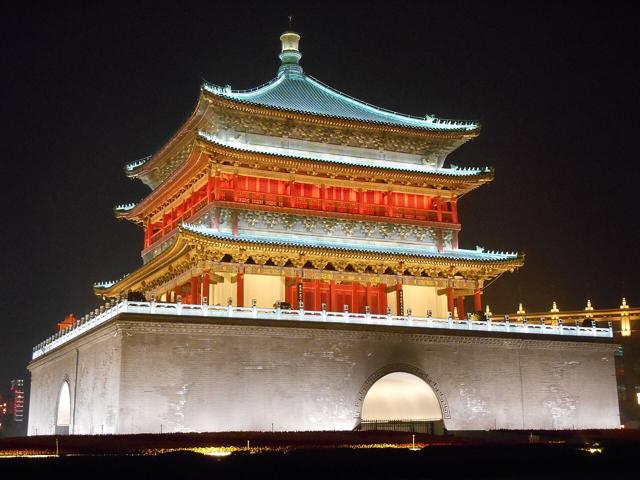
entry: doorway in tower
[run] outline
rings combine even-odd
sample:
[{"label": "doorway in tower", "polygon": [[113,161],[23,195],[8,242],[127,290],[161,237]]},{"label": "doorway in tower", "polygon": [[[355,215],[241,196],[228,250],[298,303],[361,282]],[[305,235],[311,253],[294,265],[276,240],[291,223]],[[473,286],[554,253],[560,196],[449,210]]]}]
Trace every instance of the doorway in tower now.
[{"label": "doorway in tower", "polygon": [[417,376],[406,372],[399,371],[385,375],[377,380],[367,391],[363,401],[360,422],[356,429],[361,430],[377,430],[400,431],[419,433],[440,434],[444,432],[442,409],[434,391],[426,382]]},{"label": "doorway in tower", "polygon": [[343,312],[346,304],[350,312],[359,313],[364,313],[368,305],[371,314],[386,314],[387,306],[386,284],[363,284],[356,282],[341,282],[303,279],[294,277],[286,277],[285,282],[285,301],[295,309],[299,308],[299,302],[303,301],[305,310],[313,310],[320,311],[325,303],[327,311]]},{"label": "doorway in tower", "polygon": [[55,417],[56,418],[55,427],[55,435],[68,435],[69,431],[71,416],[71,406],[70,391],[68,382],[64,380],[59,393]]}]

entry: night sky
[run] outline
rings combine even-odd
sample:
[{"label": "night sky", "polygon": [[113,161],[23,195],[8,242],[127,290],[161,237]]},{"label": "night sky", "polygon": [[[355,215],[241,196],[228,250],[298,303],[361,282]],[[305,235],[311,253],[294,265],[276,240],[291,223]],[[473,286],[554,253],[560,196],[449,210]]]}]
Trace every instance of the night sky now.
[{"label": "night sky", "polygon": [[93,282],[118,278],[141,265],[142,232],[136,225],[114,219],[112,208],[117,204],[141,199],[149,191],[142,183],[125,178],[123,164],[156,152],[193,111],[202,79],[236,88],[251,88],[271,79],[278,68],[279,35],[287,26],[287,15],[294,15],[294,29],[301,33],[302,64],[307,74],[362,100],[404,113],[481,121],[482,134],[449,156],[449,162],[462,166],[495,166],[496,180],[460,200],[462,224],[461,247],[525,251],[526,265],[518,273],[504,275],[484,292],[493,312],[514,311],[521,300],[528,311],[548,310],[555,299],[561,310],[582,308],[588,296],[597,307],[616,307],[625,295],[632,306],[640,303],[637,216],[638,179],[634,171],[640,123],[639,81],[634,69],[640,57],[636,16],[621,3],[601,2],[598,7],[580,3],[452,2],[390,2],[385,5],[314,2],[307,7],[293,1],[254,6],[243,3],[210,1],[159,7],[162,2],[105,2],[95,6],[15,7],[5,3],[0,20],[2,155],[2,236],[0,363],[0,392],[11,378],[25,377],[32,346],[53,332],[56,323],[72,311],[79,317],[100,304],[92,291]]}]

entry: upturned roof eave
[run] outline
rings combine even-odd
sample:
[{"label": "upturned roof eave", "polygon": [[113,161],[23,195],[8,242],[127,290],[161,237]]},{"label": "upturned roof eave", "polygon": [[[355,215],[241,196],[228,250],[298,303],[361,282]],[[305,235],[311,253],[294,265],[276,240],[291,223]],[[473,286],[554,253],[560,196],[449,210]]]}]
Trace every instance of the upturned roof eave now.
[{"label": "upturned roof eave", "polygon": [[[493,180],[495,172],[491,167],[472,175],[448,175],[437,171],[431,172],[408,171],[399,169],[385,168],[327,162],[323,160],[316,160],[269,153],[250,151],[218,143],[196,135],[193,139],[215,149],[215,153],[234,156],[246,156],[251,159],[262,157],[287,161],[302,162],[308,164],[318,161],[326,165],[336,165],[356,171],[366,172],[377,171],[387,172],[395,174],[442,180],[454,184],[465,184],[459,195],[465,194],[484,184]],[[166,192],[187,166],[189,159],[174,171],[168,178],[141,201],[129,210],[116,213],[116,217],[140,222],[140,217],[149,204]]]},{"label": "upturned roof eave", "polygon": [[223,106],[249,113],[263,114],[273,116],[291,117],[298,120],[307,121],[311,123],[328,124],[340,123],[347,127],[368,130],[376,129],[399,133],[405,133],[420,136],[446,138],[455,138],[465,141],[475,138],[480,134],[481,125],[478,121],[475,128],[470,130],[460,129],[443,130],[435,128],[421,127],[347,117],[310,112],[296,109],[273,106],[234,98],[208,90],[204,88],[205,82],[200,90],[208,97]]},{"label": "upturned roof eave", "polygon": [[151,155],[145,161],[135,168],[129,170],[125,165],[125,173],[127,177],[140,180],[147,184],[144,180],[143,177],[151,172],[157,165],[162,157],[178,142],[190,134],[194,136],[197,131],[192,126],[203,117],[207,108],[202,108],[204,95],[201,88],[195,107],[189,117],[179,127],[168,141],[163,144],[161,148]]},{"label": "upturned roof eave", "polygon": [[[130,290],[135,290],[135,286],[141,284],[146,279],[171,265],[186,254],[193,248],[203,242],[224,248],[244,248],[254,245],[264,249],[271,246],[275,254],[279,250],[292,250],[305,254],[339,253],[353,258],[357,262],[365,258],[370,260],[383,259],[397,259],[401,261],[419,263],[429,263],[435,265],[482,269],[484,267],[491,267],[498,268],[502,271],[512,271],[523,266],[525,257],[524,253],[518,253],[511,257],[503,259],[480,260],[476,259],[454,259],[447,255],[428,257],[418,257],[411,255],[387,254],[355,250],[342,250],[324,246],[312,247],[306,246],[298,247],[290,245],[280,245],[276,242],[268,243],[251,242],[243,239],[217,238],[191,229],[187,226],[183,225],[178,228],[177,234],[172,241],[173,245],[141,267],[118,281],[109,284],[109,288],[104,288],[94,285],[94,293],[99,296],[111,297],[117,296]],[[488,277],[496,277],[497,273]]]},{"label": "upturned roof eave", "polygon": [[421,260],[440,261],[449,264],[477,264],[478,266],[490,264],[509,264],[513,262],[520,264],[524,262],[524,253],[515,252],[511,253],[504,253],[490,252],[486,253],[484,258],[456,257],[457,250],[446,252],[428,252],[422,255],[417,255],[407,249],[407,253],[383,251],[377,251],[365,248],[360,249],[348,247],[303,244],[295,241],[285,242],[274,240],[270,237],[257,241],[240,236],[232,237],[227,234],[201,231],[195,226],[184,224],[179,227],[179,234],[186,237],[191,237],[206,239],[240,245],[254,245],[279,247],[297,249],[306,249],[336,252],[362,254],[366,255],[395,257],[417,261]]},{"label": "upturned roof eave", "polygon": [[[236,146],[220,142],[203,135],[199,131],[198,139],[208,144],[227,151],[250,155],[264,156],[272,158],[305,162],[317,162],[323,164],[331,164],[348,168],[368,170],[385,171],[403,174],[431,177],[454,180],[454,179],[467,180],[490,177],[492,180],[495,173],[493,167],[480,167],[476,169],[471,168],[467,170],[436,169],[429,171],[408,168],[399,166],[373,164],[369,165],[363,165],[336,160],[330,160],[311,156],[307,157],[255,150],[248,149],[244,148],[240,145]],[[401,164],[408,166],[410,164]],[[451,173],[455,171],[459,173]]]}]

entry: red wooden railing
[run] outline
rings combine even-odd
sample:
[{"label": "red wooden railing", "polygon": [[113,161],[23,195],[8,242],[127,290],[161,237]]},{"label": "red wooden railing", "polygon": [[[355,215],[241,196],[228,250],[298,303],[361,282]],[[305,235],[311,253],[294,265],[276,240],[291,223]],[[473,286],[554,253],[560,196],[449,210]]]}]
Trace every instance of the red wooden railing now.
[{"label": "red wooden railing", "polygon": [[[186,197],[182,203],[163,215],[161,220],[145,226],[145,249],[171,232],[181,223],[187,220],[212,201],[218,201],[243,205],[259,205],[280,208],[372,216],[435,222],[458,223],[456,202],[442,201],[425,196],[374,191],[359,191],[347,188],[331,190],[329,194],[323,189],[306,184],[296,184],[296,189],[282,181],[271,181],[265,185],[265,189],[276,190],[283,193],[269,193],[246,189],[246,187],[262,188],[262,182],[249,182],[245,176],[243,182],[236,178],[219,178],[211,177],[209,182]],[[321,198],[325,196],[342,196],[350,199]],[[308,192],[307,196],[284,192]],[[408,206],[404,204],[412,204],[418,206]]]}]

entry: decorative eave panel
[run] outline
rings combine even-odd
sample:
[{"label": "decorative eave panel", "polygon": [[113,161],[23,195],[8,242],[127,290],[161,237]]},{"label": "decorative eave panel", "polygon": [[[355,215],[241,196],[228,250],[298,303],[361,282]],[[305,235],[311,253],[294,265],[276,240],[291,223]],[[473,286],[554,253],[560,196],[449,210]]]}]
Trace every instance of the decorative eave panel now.
[{"label": "decorative eave panel", "polygon": [[172,246],[129,276],[107,288],[95,288],[96,294],[109,297],[118,296],[130,291],[147,291],[165,283],[191,269],[227,269],[232,265],[234,270],[249,264],[251,269],[260,266],[270,269],[315,270],[330,275],[334,272],[348,272],[354,275],[395,277],[402,276],[421,278],[450,279],[459,278],[469,280],[484,281],[507,271],[513,271],[524,264],[524,254],[498,260],[483,260],[455,259],[436,254],[432,257],[346,250],[323,247],[305,247],[268,243],[258,243],[236,239],[216,238],[181,228]]}]

